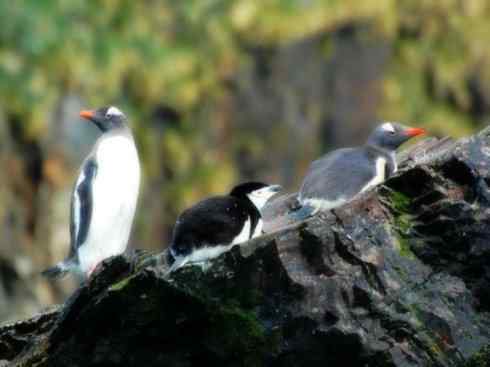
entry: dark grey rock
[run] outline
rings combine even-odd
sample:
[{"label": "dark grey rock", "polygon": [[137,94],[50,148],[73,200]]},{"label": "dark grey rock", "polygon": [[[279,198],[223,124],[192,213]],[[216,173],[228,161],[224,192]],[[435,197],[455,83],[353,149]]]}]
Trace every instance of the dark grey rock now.
[{"label": "dark grey rock", "polygon": [[277,200],[268,210],[271,233],[235,248],[212,262],[206,272],[194,266],[180,269],[169,277],[161,255],[146,259],[118,257],[105,262],[89,283],[82,285],[61,309],[15,325],[0,326],[0,360],[12,361],[11,366],[186,366],[203,365],[246,366],[488,366],[490,338],[490,185],[490,128],[472,137],[457,142],[428,140],[415,147],[402,158],[401,171],[382,186],[331,212],[321,214],[301,223],[287,223],[281,230],[277,224],[294,202],[294,194]]}]

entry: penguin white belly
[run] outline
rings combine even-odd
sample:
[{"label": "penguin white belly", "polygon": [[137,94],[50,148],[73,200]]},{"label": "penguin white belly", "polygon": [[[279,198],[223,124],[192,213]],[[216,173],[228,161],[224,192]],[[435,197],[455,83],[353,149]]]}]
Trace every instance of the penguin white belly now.
[{"label": "penguin white belly", "polygon": [[319,211],[327,211],[335,208],[342,205],[347,202],[347,198],[341,197],[339,198],[334,200],[318,199],[320,198],[310,199],[304,199],[300,201],[301,205],[304,206],[310,206],[314,208],[314,211],[310,214],[312,215],[318,212]]},{"label": "penguin white belly", "polygon": [[230,244],[226,245],[205,246],[198,249],[193,250],[192,253],[187,256],[185,263],[196,263],[205,261],[209,259],[217,257],[223,253],[228,251],[235,245],[246,241],[250,239],[250,234],[251,222],[250,218],[248,218],[239,234],[234,238]]},{"label": "penguin white belly", "polygon": [[247,241],[250,237],[251,221],[249,217],[244,224],[241,231],[240,232],[233,240],[232,243],[232,245]]},{"label": "penguin white belly", "polygon": [[127,245],[136,208],[140,178],[140,169],[138,156],[133,141],[125,137],[118,136],[109,138],[101,142],[96,154],[97,170],[92,189],[92,214],[86,241],[79,249],[78,253],[81,271],[85,273],[93,270],[97,264],[109,257],[123,253]]},{"label": "penguin white belly", "polygon": [[225,245],[207,246],[195,250],[190,254],[186,257],[185,263],[198,263],[206,261],[210,259],[215,258],[225,252],[229,251],[236,244],[232,243],[233,244]]},{"label": "penguin white belly", "polygon": [[263,222],[262,219],[259,219],[252,235],[250,238],[254,238],[258,237],[262,235],[263,226]]},{"label": "penguin white belly", "polygon": [[385,181],[386,177],[387,160],[383,157],[379,157],[376,161],[375,172],[375,176],[365,185],[361,191],[362,192],[368,190],[373,187],[382,183]]},{"label": "penguin white belly", "polygon": [[391,153],[391,160],[393,163],[393,174],[397,172],[398,168],[397,161],[396,152],[392,152],[394,153]]}]

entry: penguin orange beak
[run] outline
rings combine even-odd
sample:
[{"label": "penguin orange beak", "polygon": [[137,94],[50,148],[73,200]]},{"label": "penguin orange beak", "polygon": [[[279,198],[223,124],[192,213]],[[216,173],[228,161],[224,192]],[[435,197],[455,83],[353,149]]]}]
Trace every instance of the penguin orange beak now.
[{"label": "penguin orange beak", "polygon": [[405,130],[405,134],[410,137],[413,137],[425,134],[426,132],[426,130],[422,128],[409,128]]},{"label": "penguin orange beak", "polygon": [[84,110],[80,112],[80,117],[90,120],[91,119],[95,116],[95,112],[90,110]]}]

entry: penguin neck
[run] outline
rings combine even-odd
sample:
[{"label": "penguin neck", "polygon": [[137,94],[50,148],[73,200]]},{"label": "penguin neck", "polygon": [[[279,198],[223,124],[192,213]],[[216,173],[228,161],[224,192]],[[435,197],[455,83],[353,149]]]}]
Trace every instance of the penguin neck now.
[{"label": "penguin neck", "polygon": [[250,217],[251,224],[250,229],[250,235],[249,233],[250,238],[252,238],[260,221],[261,221],[261,213],[259,209],[251,200],[250,198],[246,197],[245,197],[240,198],[240,199]]},{"label": "penguin neck", "polygon": [[120,120],[114,121],[109,121],[91,120],[94,125],[103,133],[108,133],[112,131],[123,131],[130,130],[128,125],[126,121],[125,121],[121,119]]},{"label": "penguin neck", "polygon": [[[137,154],[133,136],[129,128],[118,128],[116,129],[111,129],[105,132],[98,138],[94,147],[91,153],[97,157],[99,157],[108,154],[111,156],[115,155],[113,154],[114,149],[118,150],[122,149],[125,150],[129,148],[129,151],[133,151]],[[125,154],[124,152],[116,153],[116,157],[120,155]]]},{"label": "penguin neck", "polygon": [[395,151],[380,147],[379,145],[373,144],[368,144],[365,146],[367,150],[372,152],[375,154],[380,155],[384,157],[392,159],[393,158],[396,156],[396,151]]},{"label": "penguin neck", "polygon": [[252,223],[252,227],[253,229],[261,218],[261,213],[259,209],[255,205],[247,196],[240,196],[236,198],[241,202],[241,204],[244,209],[249,215],[251,219]]},{"label": "penguin neck", "polygon": [[123,136],[128,138],[133,139],[133,136],[131,131],[127,125],[126,124],[122,124],[105,131],[104,130],[102,136],[105,137]]},{"label": "penguin neck", "polygon": [[392,168],[393,173],[397,171],[396,151],[383,148],[375,144],[371,144],[367,143],[365,147],[367,151],[377,156],[379,156],[386,159],[388,163]]}]

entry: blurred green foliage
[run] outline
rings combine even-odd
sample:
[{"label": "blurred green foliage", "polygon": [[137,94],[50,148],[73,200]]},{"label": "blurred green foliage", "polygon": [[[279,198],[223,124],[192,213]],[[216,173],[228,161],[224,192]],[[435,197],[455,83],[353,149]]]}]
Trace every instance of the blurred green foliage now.
[{"label": "blurred green foliage", "polygon": [[[470,122],[461,115],[470,108],[466,84],[469,73],[484,71],[480,76],[488,79],[490,17],[490,6],[486,0],[455,0],[435,1],[413,0],[395,1],[315,0],[188,0],[184,1],[78,0],[38,0],[8,1],[0,1],[0,83],[2,108],[19,114],[34,132],[41,129],[56,99],[68,90],[78,90],[90,104],[98,105],[110,100],[124,101],[136,121],[144,117],[145,108],[163,100],[185,114],[195,124],[209,116],[199,117],[205,102],[220,97],[223,79],[235,72],[247,59],[239,44],[240,39],[259,44],[281,44],[350,22],[369,22],[394,43],[395,53],[391,69],[386,78],[386,102],[383,108],[404,118],[421,118],[433,125],[439,119],[448,121],[451,126]],[[429,67],[435,73],[433,93],[441,98],[441,104],[433,104],[421,77]],[[450,93],[453,99],[453,106],[444,105],[444,97]]]},{"label": "blurred green foliage", "polygon": [[[174,214],[210,192],[221,192],[241,177],[231,154],[222,151],[219,138],[227,128],[223,121],[229,92],[225,82],[254,62],[246,46],[280,48],[294,41],[320,33],[327,34],[346,24],[367,24],[370,32],[388,41],[391,53],[381,86],[383,98],[378,115],[403,121],[416,122],[438,133],[458,136],[469,133],[487,116],[476,104],[471,85],[477,82],[480,93],[490,89],[489,62],[490,6],[487,0],[449,0],[439,1],[417,0],[187,0],[183,1],[129,0],[31,0],[13,1],[1,0],[0,6],[0,111],[6,116],[13,115],[24,124],[26,137],[36,139],[46,133],[46,124],[63,95],[74,93],[81,96],[90,107],[114,103],[122,107],[134,123],[148,177],[157,177],[165,168],[172,172],[162,194],[175,200]],[[179,124],[169,128],[159,137],[149,128],[154,108],[159,105],[171,106],[179,115]],[[268,143],[255,136],[238,136],[227,149],[237,149],[249,143],[251,151],[263,152]],[[324,48],[325,56],[334,51],[327,37]]]},{"label": "blurred green foliage", "polygon": [[[137,139],[144,169],[144,179],[134,233],[134,243],[145,248],[162,248],[168,241],[168,234],[179,212],[209,194],[225,192],[237,181],[248,179],[275,181],[294,191],[310,161],[331,147],[362,141],[376,118],[394,120],[429,128],[432,134],[461,136],[480,128],[490,117],[490,4],[488,0],[96,0],[0,0],[0,171],[6,171],[0,187],[0,259],[5,258],[25,282],[20,290],[29,289],[33,305],[62,300],[62,292],[46,291],[46,284],[36,276],[41,269],[64,257],[67,252],[69,191],[79,157],[67,165],[62,156],[76,150],[69,141],[60,155],[56,140],[69,134],[55,134],[63,103],[72,95],[89,108],[115,103],[129,116]],[[15,301],[8,301],[13,306],[6,314],[16,314]],[[72,105],[68,119],[78,119]],[[30,303],[21,296],[18,304]]]}]

